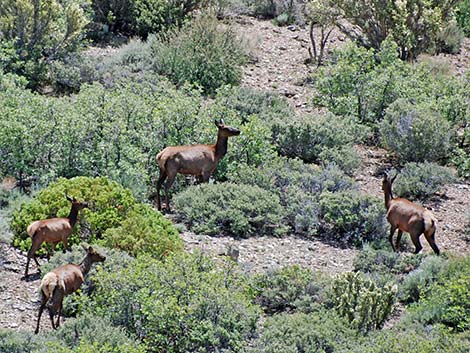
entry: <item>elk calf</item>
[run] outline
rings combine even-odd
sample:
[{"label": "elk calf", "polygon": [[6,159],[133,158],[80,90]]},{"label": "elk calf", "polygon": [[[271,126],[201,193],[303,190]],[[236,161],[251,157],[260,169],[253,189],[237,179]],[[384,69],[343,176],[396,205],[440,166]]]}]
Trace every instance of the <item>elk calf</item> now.
[{"label": "elk calf", "polygon": [[162,209],[161,205],[160,192],[163,182],[167,179],[164,187],[165,191],[165,196],[166,208],[170,211],[168,194],[169,190],[175,179],[177,173],[196,176],[201,182],[207,182],[221,160],[227,152],[228,146],[228,137],[240,135],[240,130],[226,125],[223,120],[214,122],[218,129],[218,135],[216,144],[206,145],[172,146],[167,147],[157,154],[157,160],[160,172],[160,176],[157,185],[157,202],[158,210]]},{"label": "elk calf", "polygon": [[[106,258],[90,246],[86,249],[86,255],[80,265],[72,264],[67,264],[59,267],[46,274],[41,281],[40,290],[41,300],[35,333],[39,333],[39,326],[42,313],[45,307],[47,306],[49,313],[51,324],[54,330],[60,326],[60,317],[62,308],[63,298],[67,295],[72,293],[79,289],[91,267],[94,262],[103,262]],[[54,322],[54,314],[58,315],[56,324]]]},{"label": "elk calf", "polygon": [[27,256],[27,260],[25,272],[25,279],[28,275],[29,264],[32,257],[39,269],[39,264],[36,258],[35,254],[43,242],[52,243],[55,247],[57,243],[62,242],[65,250],[67,246],[68,239],[72,232],[75,224],[77,222],[79,210],[89,207],[87,202],[82,203],[73,198],[73,199],[66,195],[67,200],[71,202],[71,209],[68,218],[54,218],[36,221],[31,223],[27,228],[28,233],[32,239],[32,244]]},{"label": "elk calf", "polygon": [[[437,221],[433,214],[428,210],[423,207],[403,198],[393,198],[392,189],[392,185],[397,175],[391,179],[388,175],[385,175],[382,184],[382,189],[384,192],[385,204],[387,211],[386,217],[391,226],[389,238],[390,243],[394,251],[397,251],[401,238],[403,232],[408,232],[415,247],[415,253],[419,253],[422,249],[420,241],[420,235],[423,234],[433,250],[438,256],[440,252],[435,241],[435,236]],[[398,235],[394,246],[393,235],[398,228]]]}]

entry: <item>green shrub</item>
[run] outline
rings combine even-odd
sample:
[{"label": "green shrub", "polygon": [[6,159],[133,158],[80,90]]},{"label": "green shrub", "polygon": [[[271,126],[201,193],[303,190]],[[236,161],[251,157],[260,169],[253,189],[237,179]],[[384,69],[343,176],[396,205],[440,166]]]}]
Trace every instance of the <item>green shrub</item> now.
[{"label": "green shrub", "polygon": [[182,241],[177,231],[174,227],[171,221],[167,220],[161,213],[154,210],[149,205],[139,204],[133,207],[128,213],[126,218],[118,228],[108,228],[103,235],[102,244],[108,247],[122,250],[134,256],[141,254],[147,254],[158,259],[161,259],[173,252],[181,251],[183,246]]},{"label": "green shrub", "polygon": [[431,327],[429,326],[425,327],[417,325],[409,325],[405,327],[394,328],[371,332],[358,343],[354,348],[348,347],[348,352],[353,353],[401,353],[403,352],[412,353],[467,352],[470,348],[470,342],[468,335],[463,334],[459,335],[453,334],[449,334],[448,330],[437,326]]},{"label": "green shrub", "polygon": [[0,352],[17,353],[45,353],[49,352],[48,345],[51,345],[55,339],[42,335],[35,335],[32,331],[30,332],[20,331],[8,329],[0,329]]},{"label": "green shrub", "polygon": [[457,54],[460,50],[464,36],[463,32],[455,21],[451,21],[443,28],[437,36],[437,51],[441,52],[453,54]]},{"label": "green shrub", "polygon": [[157,72],[168,77],[175,84],[180,86],[187,82],[201,87],[206,94],[213,94],[220,86],[228,84],[234,85],[239,83],[241,78],[241,71],[240,66],[245,60],[244,47],[231,27],[221,27],[215,19],[211,18],[201,17],[179,30],[164,35],[149,37],[153,55],[155,59],[154,66]]},{"label": "green shrub", "polygon": [[260,338],[256,342],[253,352],[262,353],[301,353],[334,352],[339,351],[343,346],[347,346],[351,338],[355,336],[354,331],[346,324],[344,320],[327,311],[320,311],[311,314],[297,313],[291,315],[283,314],[270,317],[266,322]]},{"label": "green shrub", "polygon": [[385,118],[381,125],[380,130],[381,137],[385,146],[395,152],[401,161],[409,161],[420,162],[427,161],[432,162],[446,159],[449,155],[451,135],[452,131],[449,123],[441,117],[442,116],[430,106],[426,104],[414,104],[406,100],[399,100],[394,102],[387,110]]},{"label": "green shrub", "polygon": [[104,177],[100,178],[77,177],[70,179],[59,179],[38,193],[36,197],[31,202],[23,204],[19,210],[12,215],[11,228],[14,234],[13,245],[25,251],[31,246],[31,240],[26,231],[27,226],[34,221],[54,217],[67,217],[70,211],[70,202],[66,200],[65,194],[90,203],[90,208],[82,210],[79,216],[79,221],[69,239],[69,245],[78,244],[82,238],[92,241],[96,238],[100,238],[106,229],[119,226],[124,219],[130,207],[134,205],[135,201],[130,191]]},{"label": "green shrub", "polygon": [[328,235],[332,236],[339,240],[356,245],[360,245],[365,241],[371,241],[383,237],[385,230],[385,223],[383,207],[382,203],[374,197],[356,192],[338,192],[334,193],[328,192],[323,192],[320,197],[320,216],[322,223],[322,229],[326,231]]},{"label": "green shrub", "polygon": [[401,254],[388,250],[381,250],[383,249],[376,250],[369,246],[365,246],[354,259],[354,270],[372,274],[376,273],[384,275],[391,274],[406,274],[416,269],[420,264],[423,258],[419,255],[408,256],[405,254]]},{"label": "green shrub", "polygon": [[406,303],[415,302],[419,301],[423,293],[429,286],[440,278],[442,273],[448,267],[448,261],[440,257],[430,256],[424,259],[418,268],[409,273],[404,279],[400,287],[399,296],[400,300]]},{"label": "green shrub", "polygon": [[456,19],[459,26],[463,31],[466,36],[469,37],[470,35],[470,1],[467,0],[463,0],[458,3],[456,11]]},{"label": "green shrub", "polygon": [[270,193],[256,186],[246,185],[238,185],[230,183],[204,184],[189,188],[173,197],[176,211],[181,218],[190,225],[195,232],[211,234],[227,233],[242,237],[257,235],[284,234],[286,230],[282,222],[283,212],[279,198],[276,194]]},{"label": "green shrub", "polygon": [[[466,179],[470,179],[470,152],[464,149],[456,147],[452,152],[453,155],[451,159],[452,163],[456,166],[457,170],[459,176]],[[470,130],[468,133],[469,137],[470,135]]]},{"label": "green shrub", "polygon": [[394,184],[394,191],[398,196],[413,199],[424,199],[432,196],[441,189],[444,185],[455,181],[455,178],[451,169],[429,162],[419,163],[410,162],[406,164],[401,171],[399,176]]},{"label": "green shrub", "polygon": [[290,266],[260,274],[254,276],[252,285],[255,293],[255,303],[261,305],[266,312],[270,314],[286,311],[291,312],[303,311],[301,312],[310,312],[317,305],[323,302],[324,288],[325,283],[320,276],[307,269],[303,269],[297,266]]},{"label": "green shrub", "polygon": [[[273,126],[273,133],[275,144],[280,154],[292,158],[299,158],[306,162],[313,162],[327,164],[334,162],[340,166],[346,167],[344,169],[350,171],[358,166],[359,158],[352,149],[352,144],[360,141],[364,135],[355,120],[343,117],[338,117],[331,114],[325,115],[317,116],[291,122],[282,122]],[[347,158],[343,155],[347,153]]]},{"label": "green shrub", "polygon": [[96,277],[97,289],[94,295],[93,311],[97,314],[109,315],[112,322],[123,326],[147,344],[149,352],[241,352],[246,344],[246,340],[252,337],[260,310],[251,303],[246,280],[233,268],[234,264],[228,263],[218,268],[207,258],[197,255],[188,255],[184,254],[169,258],[164,263],[147,258],[141,258],[134,265],[114,272],[102,271]]},{"label": "green shrub", "polygon": [[438,279],[424,290],[419,303],[413,307],[411,314],[412,318],[420,322],[433,324],[440,323],[456,331],[467,331],[470,327],[470,319],[468,315],[470,308],[470,260],[467,256],[456,260],[452,260],[447,267],[440,274]]},{"label": "green shrub", "polygon": [[332,287],[332,299],[335,309],[339,315],[343,317],[356,329],[364,332],[375,329],[380,329],[392,311],[395,302],[397,290],[396,285],[388,283],[382,287],[378,287],[377,284],[360,273],[347,272],[340,275],[334,280]]}]

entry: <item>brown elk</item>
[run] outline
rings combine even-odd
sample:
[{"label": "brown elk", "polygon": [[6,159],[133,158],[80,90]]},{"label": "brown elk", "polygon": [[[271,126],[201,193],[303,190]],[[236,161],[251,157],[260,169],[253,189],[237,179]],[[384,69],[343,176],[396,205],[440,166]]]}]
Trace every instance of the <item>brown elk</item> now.
[{"label": "brown elk", "polygon": [[166,209],[170,209],[169,205],[168,192],[175,179],[177,173],[196,176],[201,182],[207,182],[221,160],[227,152],[228,146],[228,138],[232,136],[236,136],[240,134],[240,130],[226,125],[223,120],[214,122],[218,129],[218,135],[216,144],[203,145],[205,144],[182,146],[169,146],[162,150],[157,156],[157,160],[160,172],[160,176],[157,183],[157,205],[159,210],[161,210],[161,205],[160,192],[163,182],[167,179],[164,187],[165,191],[165,195]]},{"label": "brown elk", "polygon": [[[389,240],[393,250],[397,251],[403,232],[408,232],[415,247],[415,254],[419,253],[422,249],[420,241],[420,235],[423,234],[433,250],[438,256],[440,252],[435,241],[435,236],[437,221],[433,214],[428,210],[423,207],[403,198],[393,198],[392,189],[392,185],[398,174],[391,178],[385,174],[382,184],[382,189],[384,192],[385,204],[387,211],[386,217],[391,226],[390,231]],[[394,246],[393,237],[397,228],[399,232]]]},{"label": "brown elk", "polygon": [[28,275],[28,271],[30,260],[32,257],[39,269],[39,264],[36,258],[35,254],[43,242],[53,243],[54,248],[58,242],[62,242],[64,246],[64,253],[67,246],[68,239],[72,232],[73,228],[77,221],[79,210],[89,207],[87,202],[80,202],[73,198],[73,199],[66,195],[67,200],[71,202],[71,209],[67,218],[54,218],[36,221],[31,223],[27,228],[27,232],[32,239],[32,244],[27,256],[27,260],[25,272],[25,279]]},{"label": "brown elk", "polygon": [[[78,290],[83,282],[93,263],[105,261],[106,257],[101,254],[89,246],[88,248],[84,247],[86,254],[80,265],[72,264],[63,265],[47,273],[42,279],[40,287],[41,303],[40,305],[35,333],[39,333],[39,326],[42,313],[45,307],[48,308],[51,324],[54,330],[60,326],[60,318],[62,307],[64,297]],[[54,322],[54,314],[58,315],[56,324]]]}]

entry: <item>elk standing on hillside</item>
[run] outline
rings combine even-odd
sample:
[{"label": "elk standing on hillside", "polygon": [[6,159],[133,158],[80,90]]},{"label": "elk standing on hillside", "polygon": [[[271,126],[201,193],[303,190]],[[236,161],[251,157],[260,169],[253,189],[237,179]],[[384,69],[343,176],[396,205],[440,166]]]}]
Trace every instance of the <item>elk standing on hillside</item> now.
[{"label": "elk standing on hillside", "polygon": [[25,272],[25,279],[28,275],[28,271],[30,260],[32,257],[39,269],[39,264],[36,258],[35,253],[39,248],[43,242],[53,243],[54,248],[58,242],[62,241],[64,246],[64,253],[67,246],[68,238],[71,234],[78,217],[78,211],[89,206],[87,202],[80,202],[73,198],[73,199],[66,195],[67,200],[71,202],[71,209],[67,218],[54,218],[36,221],[31,223],[27,228],[28,233],[32,239],[32,244],[27,256],[27,260]]},{"label": "elk standing on hillside", "polygon": [[[392,189],[392,185],[397,175],[391,179],[388,175],[384,175],[382,186],[385,198],[385,204],[387,211],[387,219],[391,226],[389,238],[390,243],[394,251],[397,251],[401,238],[403,232],[408,232],[415,247],[416,254],[423,250],[419,238],[422,233],[435,253],[439,255],[440,252],[435,242],[435,236],[437,221],[433,214],[428,210],[421,206],[413,203],[403,198],[393,198]],[[393,235],[398,228],[398,235],[394,246]]]},{"label": "elk standing on hillside", "polygon": [[[51,322],[53,329],[57,329],[60,324],[60,317],[62,308],[63,300],[65,296],[74,292],[79,289],[91,267],[93,263],[105,261],[106,257],[99,253],[90,246],[88,248],[84,247],[86,254],[80,265],[72,264],[63,265],[47,273],[42,279],[40,287],[41,300],[35,333],[39,333],[39,326],[42,312],[47,305]],[[58,313],[57,322],[54,324],[54,315]]]},{"label": "elk standing on hillside", "polygon": [[157,154],[157,160],[160,172],[160,176],[157,185],[157,202],[158,210],[161,210],[161,205],[160,192],[163,182],[167,179],[164,187],[165,191],[165,196],[166,208],[170,211],[169,203],[168,192],[175,179],[177,173],[196,176],[201,182],[207,182],[221,160],[227,152],[228,146],[228,137],[240,135],[240,130],[226,125],[222,119],[220,122],[215,121],[215,124],[218,128],[218,135],[216,144],[206,145],[172,146],[167,147]]}]

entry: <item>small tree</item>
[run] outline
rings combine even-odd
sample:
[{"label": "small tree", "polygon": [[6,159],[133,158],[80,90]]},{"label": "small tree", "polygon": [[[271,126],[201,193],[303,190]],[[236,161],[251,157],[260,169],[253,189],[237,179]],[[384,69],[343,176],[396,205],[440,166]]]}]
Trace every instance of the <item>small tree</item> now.
[{"label": "small tree", "polygon": [[[317,64],[319,67],[322,63],[327,42],[336,22],[338,19],[340,14],[338,10],[334,5],[334,2],[330,0],[311,0],[307,7],[307,17],[310,22],[309,33],[311,44],[311,48],[308,49],[310,56],[311,62]],[[314,31],[315,28],[319,28],[320,32],[320,39],[316,41]]]},{"label": "small tree", "polygon": [[80,42],[82,33],[87,21],[79,0],[68,0],[64,1],[54,0],[47,1],[41,0],[2,0],[0,8],[0,51],[3,55],[0,67],[6,71],[10,71],[27,77],[30,81],[30,86],[35,87],[44,79],[48,63],[64,52],[75,50]]}]

